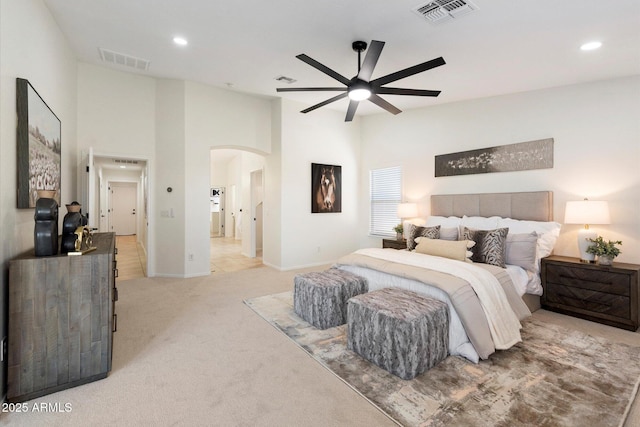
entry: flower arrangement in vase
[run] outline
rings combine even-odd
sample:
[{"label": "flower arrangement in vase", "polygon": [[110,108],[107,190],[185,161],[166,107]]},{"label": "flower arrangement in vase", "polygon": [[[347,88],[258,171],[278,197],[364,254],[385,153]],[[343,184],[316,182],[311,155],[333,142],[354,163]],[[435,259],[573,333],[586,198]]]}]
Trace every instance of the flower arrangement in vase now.
[{"label": "flower arrangement in vase", "polygon": [[401,223],[397,225],[392,229],[396,232],[396,236],[397,240],[402,240],[403,238],[403,231],[404,231],[402,223]]}]

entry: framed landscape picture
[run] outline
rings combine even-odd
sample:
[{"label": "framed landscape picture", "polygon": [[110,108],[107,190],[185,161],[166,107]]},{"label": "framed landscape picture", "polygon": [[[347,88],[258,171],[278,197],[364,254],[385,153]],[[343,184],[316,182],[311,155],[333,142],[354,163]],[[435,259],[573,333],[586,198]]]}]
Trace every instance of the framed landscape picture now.
[{"label": "framed landscape picture", "polygon": [[54,191],[53,197],[60,206],[61,150],[61,122],[27,80],[18,78],[16,82],[17,132],[17,208],[34,208],[38,197],[38,191],[43,190]]},{"label": "framed landscape picture", "polygon": [[318,213],[341,212],[341,166],[320,164],[312,163],[311,209],[312,213]]},{"label": "framed landscape picture", "polygon": [[553,138],[537,140],[454,153],[435,156],[435,177],[488,173],[518,171],[553,168]]}]

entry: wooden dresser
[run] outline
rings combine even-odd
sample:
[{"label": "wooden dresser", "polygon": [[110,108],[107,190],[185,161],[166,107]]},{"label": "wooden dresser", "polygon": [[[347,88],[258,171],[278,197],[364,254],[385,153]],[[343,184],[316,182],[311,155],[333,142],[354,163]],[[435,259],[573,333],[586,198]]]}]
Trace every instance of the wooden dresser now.
[{"label": "wooden dresser", "polygon": [[9,264],[8,383],[7,397],[9,402],[20,402],[106,377],[111,368],[113,345],[113,334],[116,328],[115,302],[117,298],[115,280],[117,276],[115,238],[114,233],[94,233],[93,244],[98,249],[80,256],[59,255],[44,257],[35,257],[33,251],[11,260]]},{"label": "wooden dresser", "polygon": [[541,300],[542,308],[633,331],[637,330],[639,326],[639,307],[640,265],[614,262],[612,266],[581,263],[579,259],[555,256],[542,259],[541,268],[541,277],[544,290]]}]

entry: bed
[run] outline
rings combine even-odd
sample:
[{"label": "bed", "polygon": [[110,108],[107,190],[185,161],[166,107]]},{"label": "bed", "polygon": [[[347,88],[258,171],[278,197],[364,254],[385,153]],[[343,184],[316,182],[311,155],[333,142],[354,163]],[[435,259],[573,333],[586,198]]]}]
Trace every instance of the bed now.
[{"label": "bed", "polygon": [[[560,224],[553,222],[553,193],[548,191],[532,192],[437,195],[431,196],[431,215],[424,220],[420,227],[410,226],[412,235],[407,236],[411,250],[399,251],[392,249],[368,248],[359,250],[338,260],[335,266],[367,278],[370,291],[392,286],[411,290],[446,302],[450,308],[449,354],[463,356],[474,362],[487,358],[495,351],[509,348],[520,341],[520,321],[539,308],[541,291],[539,269],[540,258],[551,253],[560,229]],[[496,252],[495,247],[501,248],[502,254]],[[416,232],[422,233],[414,240]],[[470,257],[477,262],[467,262]],[[491,258],[495,252],[498,259]],[[473,258],[481,255],[485,258]]]}]

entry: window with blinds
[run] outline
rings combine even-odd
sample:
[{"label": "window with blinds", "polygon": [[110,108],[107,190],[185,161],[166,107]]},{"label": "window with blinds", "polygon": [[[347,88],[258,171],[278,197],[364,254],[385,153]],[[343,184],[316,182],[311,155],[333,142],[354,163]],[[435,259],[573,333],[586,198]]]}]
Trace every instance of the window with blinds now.
[{"label": "window with blinds", "polygon": [[380,236],[395,236],[394,227],[401,221],[397,216],[397,206],[401,202],[402,184],[402,171],[400,166],[387,168],[371,170],[370,173],[370,234]]}]

